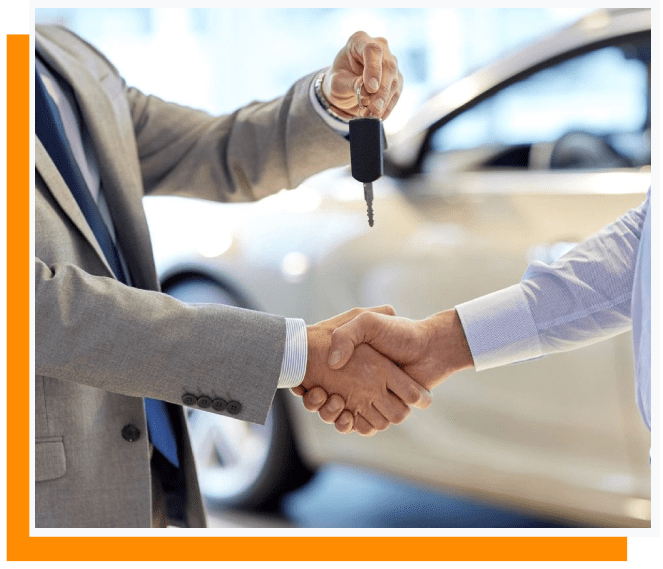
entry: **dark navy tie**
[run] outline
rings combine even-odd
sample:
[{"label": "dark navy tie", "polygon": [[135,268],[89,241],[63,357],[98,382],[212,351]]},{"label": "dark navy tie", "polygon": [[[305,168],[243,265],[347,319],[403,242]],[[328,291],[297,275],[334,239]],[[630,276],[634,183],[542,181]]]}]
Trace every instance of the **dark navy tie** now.
[{"label": "dark navy tie", "polygon": [[[121,264],[118,251],[72,152],[59,112],[55,103],[47,92],[39,73],[35,69],[35,133],[42,143],[70,189],[84,216],[91,228],[117,278],[125,284],[130,284]],[[176,440],[165,402],[146,398],[145,403],[148,427],[153,445],[175,466],[179,466]]]}]

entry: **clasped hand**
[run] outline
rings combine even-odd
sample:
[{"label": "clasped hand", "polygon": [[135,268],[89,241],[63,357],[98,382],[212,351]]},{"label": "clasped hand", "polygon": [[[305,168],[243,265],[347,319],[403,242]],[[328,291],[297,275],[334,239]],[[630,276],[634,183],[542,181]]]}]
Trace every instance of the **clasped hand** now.
[{"label": "clasped hand", "polygon": [[304,406],[311,411],[317,411],[323,420],[335,424],[338,431],[346,434],[354,430],[361,434],[370,436],[394,423],[399,423],[407,417],[410,405],[425,408],[431,404],[430,390],[455,372],[473,365],[472,357],[461,323],[455,310],[448,310],[419,321],[396,317],[392,307],[385,306],[368,310],[357,309],[309,327],[309,362],[304,382],[292,392],[303,397]]},{"label": "clasped hand", "polygon": [[368,310],[355,309],[325,321],[307,327],[308,347],[307,367],[303,383],[292,391],[296,394],[304,396],[304,404],[309,410],[318,411],[324,421],[334,423],[340,432],[349,432],[354,429],[361,434],[369,436],[380,430],[384,430],[391,424],[401,423],[408,416],[411,406],[427,408],[431,401],[430,393],[391,361],[366,343],[353,348],[354,356],[337,369],[332,369],[328,364],[329,352],[334,331],[364,313],[394,315],[392,307],[385,306]]}]

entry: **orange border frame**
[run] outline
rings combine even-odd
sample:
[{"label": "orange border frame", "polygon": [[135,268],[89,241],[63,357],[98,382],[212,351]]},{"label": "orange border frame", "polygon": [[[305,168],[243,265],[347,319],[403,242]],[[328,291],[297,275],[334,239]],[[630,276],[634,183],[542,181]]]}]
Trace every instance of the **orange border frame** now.
[{"label": "orange border frame", "polygon": [[627,537],[288,537],[162,537],[30,537],[29,415],[25,413],[26,405],[10,403],[29,400],[30,335],[29,322],[29,273],[30,187],[30,35],[7,35],[7,273],[12,277],[7,282],[7,561],[45,560],[172,561],[258,561],[271,560],[294,561],[376,561],[389,560],[412,561],[627,561]]}]

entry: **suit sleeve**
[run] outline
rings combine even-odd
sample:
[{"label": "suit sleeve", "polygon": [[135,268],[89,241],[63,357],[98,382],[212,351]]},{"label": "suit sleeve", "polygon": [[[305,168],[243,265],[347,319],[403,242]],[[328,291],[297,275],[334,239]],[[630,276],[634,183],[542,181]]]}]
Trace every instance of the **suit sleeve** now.
[{"label": "suit sleeve", "polygon": [[143,179],[143,192],[148,195],[175,195],[219,201],[250,201],[260,199],[284,189],[296,188],[303,180],[323,170],[349,164],[349,143],[326,123],[314,108],[309,96],[309,90],[316,74],[312,73],[295,82],[285,95],[269,101],[251,103],[228,115],[213,116],[203,111],[168,102],[127,85],[113,64],[91,44],[64,28],[39,26],[38,32],[63,47],[85,67],[96,75],[109,96],[126,99],[126,104],[117,105],[123,112],[112,119],[122,123],[123,134],[130,134],[124,127],[134,128],[130,136],[136,140],[127,150],[136,152]]},{"label": "suit sleeve", "polygon": [[572,350],[627,331],[631,328],[631,304],[633,283],[641,233],[649,202],[649,196],[642,205],[628,212],[613,223],[579,244],[551,265],[535,262],[529,267],[520,283],[460,305],[456,307],[472,352],[476,369],[480,370],[543,356],[551,353]]},{"label": "suit sleeve", "polygon": [[38,375],[86,384],[90,386],[131,396],[156,398],[182,405],[182,395],[189,393],[242,402],[242,411],[234,418],[264,424],[275,391],[283,354],[286,324],[282,317],[231,307],[216,305],[186,304],[161,293],[128,287],[111,278],[90,275],[75,265],[65,263],[48,266],[37,258],[35,262],[35,321],[40,323],[35,328],[35,370]]},{"label": "suit sleeve", "polygon": [[315,110],[310,100],[309,91],[314,73],[295,83],[285,96],[266,102],[254,102],[229,115],[213,117],[204,112],[168,103],[157,97],[145,95],[135,88],[127,88],[127,93],[133,122],[145,193],[149,195],[168,194],[231,202],[257,200],[283,189],[295,188],[308,177],[323,170],[349,164],[349,145],[346,139],[329,127]]}]

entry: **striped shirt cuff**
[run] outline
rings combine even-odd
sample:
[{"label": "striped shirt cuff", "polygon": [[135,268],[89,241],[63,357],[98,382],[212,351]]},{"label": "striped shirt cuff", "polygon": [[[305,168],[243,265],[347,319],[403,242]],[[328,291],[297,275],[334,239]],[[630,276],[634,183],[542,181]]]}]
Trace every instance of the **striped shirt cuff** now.
[{"label": "striped shirt cuff", "polygon": [[281,370],[278,382],[278,388],[292,388],[301,384],[304,379],[306,369],[308,349],[306,323],[301,319],[286,318],[286,341]]},{"label": "striped shirt cuff", "polygon": [[455,307],[461,321],[477,371],[526,360],[537,358],[543,355],[537,329],[521,285],[514,285],[459,305]]}]

